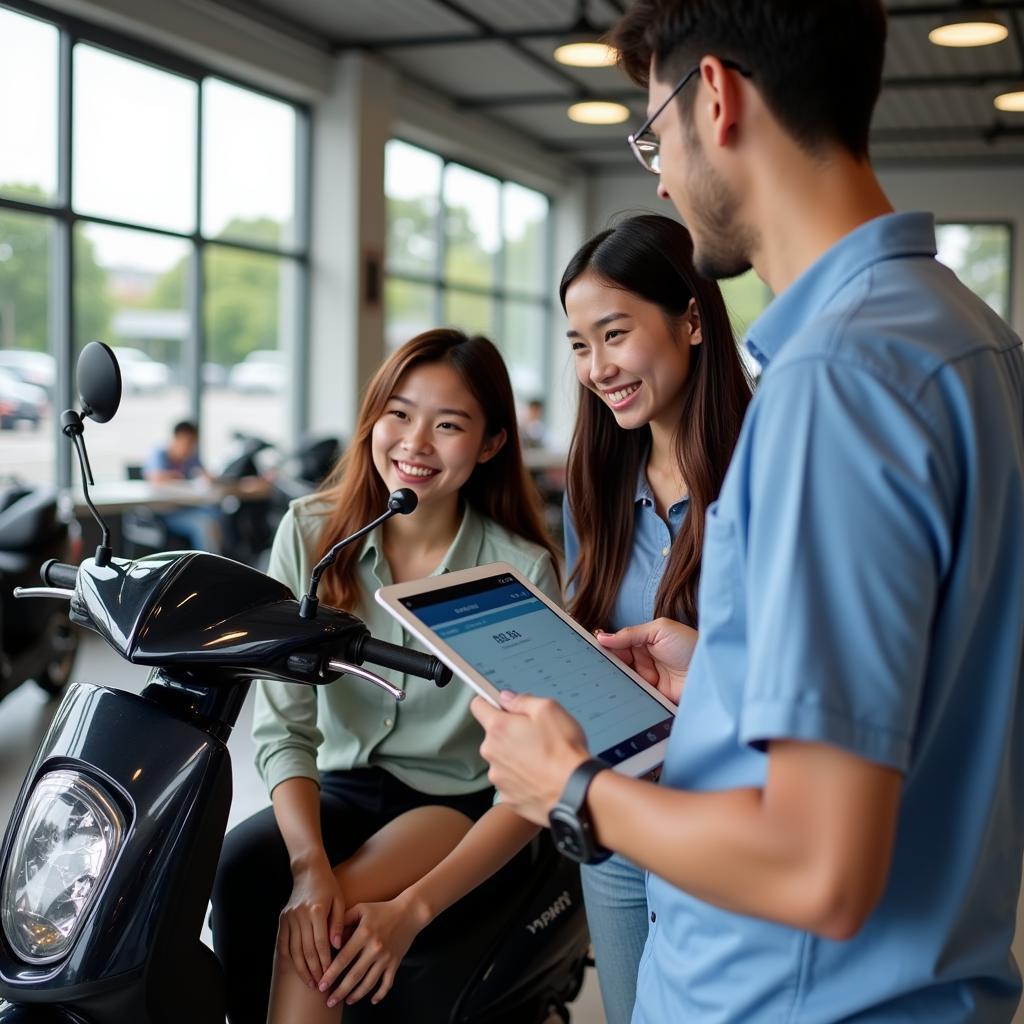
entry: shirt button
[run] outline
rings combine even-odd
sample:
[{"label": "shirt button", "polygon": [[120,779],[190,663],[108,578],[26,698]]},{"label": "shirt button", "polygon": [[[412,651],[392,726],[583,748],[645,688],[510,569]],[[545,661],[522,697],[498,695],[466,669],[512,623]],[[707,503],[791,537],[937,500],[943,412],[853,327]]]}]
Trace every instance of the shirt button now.
[{"label": "shirt button", "polygon": [[385,727],[390,728],[393,724],[393,720],[390,718],[385,718],[383,723]]},{"label": "shirt button", "polygon": [[663,557],[668,557],[670,553],[670,547],[667,546],[662,549],[661,553]]},{"label": "shirt button", "polygon": [[650,919],[651,923],[655,923],[656,921],[656,912],[652,911],[650,915]]}]

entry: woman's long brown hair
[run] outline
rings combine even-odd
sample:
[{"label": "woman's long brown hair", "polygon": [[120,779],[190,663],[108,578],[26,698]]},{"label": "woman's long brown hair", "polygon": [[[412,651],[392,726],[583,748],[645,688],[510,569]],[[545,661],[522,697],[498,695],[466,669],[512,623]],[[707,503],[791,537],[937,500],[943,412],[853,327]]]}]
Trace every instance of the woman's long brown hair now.
[{"label": "woman's long brown hair", "polygon": [[[706,510],[718,495],[751,396],[750,383],[741,362],[719,286],[700,277],[693,268],[691,235],[680,223],[654,214],[630,218],[588,240],[574,256],[563,275],[559,292],[564,310],[567,288],[585,272],[660,307],[673,326],[680,323],[691,299],[695,297],[702,327],[702,343],[690,349],[690,371],[679,405],[675,446],[679,467],[689,493],[689,509],[675,541],[656,597],[654,614],[697,625],[697,597]],[[636,481],[652,443],[649,425],[635,430],[620,429],[606,403],[581,384],[577,418],[569,455],[567,485],[569,506],[579,543],[579,557],[569,581],[574,591],[568,611],[590,630],[608,626],[633,545]]]},{"label": "woman's long brown hair", "polygon": [[[496,347],[483,336],[470,337],[455,329],[434,329],[418,335],[392,354],[374,375],[364,394],[352,442],[321,488],[320,495],[327,509],[313,561],[318,561],[333,544],[379,516],[386,507],[388,492],[372,461],[372,432],[404,375],[416,366],[445,363],[456,371],[485,414],[485,436],[491,437],[505,429],[506,441],[493,459],[477,465],[459,493],[466,503],[507,530],[548,550],[555,557],[554,547],[542,524],[539,496],[523,465],[513,394],[506,366]],[[361,545],[354,544],[342,550],[334,564],[323,574],[320,590],[324,600],[335,607],[354,608],[360,597],[356,568]]]}]

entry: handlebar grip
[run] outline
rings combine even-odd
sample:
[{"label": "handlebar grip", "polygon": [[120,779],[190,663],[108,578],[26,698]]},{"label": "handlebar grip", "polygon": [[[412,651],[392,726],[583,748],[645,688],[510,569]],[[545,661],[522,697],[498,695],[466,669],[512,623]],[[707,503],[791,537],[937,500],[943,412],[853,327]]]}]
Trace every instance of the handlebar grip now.
[{"label": "handlebar grip", "polygon": [[452,678],[452,671],[438,658],[373,638],[368,633],[356,649],[354,659],[358,664],[367,661],[405,673],[434,681],[439,688],[445,686]]},{"label": "handlebar grip", "polygon": [[75,589],[79,570],[78,566],[62,563],[55,559],[50,559],[43,564],[40,569],[40,577],[47,586],[69,589]]}]

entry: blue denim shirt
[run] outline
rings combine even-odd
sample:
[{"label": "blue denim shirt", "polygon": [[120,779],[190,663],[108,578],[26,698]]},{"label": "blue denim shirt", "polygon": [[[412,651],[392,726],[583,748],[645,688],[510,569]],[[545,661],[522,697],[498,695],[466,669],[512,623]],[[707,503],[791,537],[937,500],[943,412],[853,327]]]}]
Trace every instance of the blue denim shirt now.
[{"label": "blue denim shirt", "polygon": [[[637,478],[634,502],[634,529],[629,561],[612,609],[611,620],[602,627],[613,632],[624,627],[649,621],[653,618],[656,597],[670,552],[671,545],[685,517],[689,502],[688,496],[669,506],[667,523],[657,512],[654,496],[642,466]],[[563,524],[567,579],[572,574],[579,556],[579,544],[567,498],[563,502]],[[569,584],[566,595],[570,597],[575,588]]]},{"label": "blue denim shirt", "polygon": [[697,792],[764,785],[769,741],[785,738],[831,744],[903,773],[904,784],[890,874],[881,900],[858,935],[841,942],[716,908],[649,875],[652,922],[639,975],[634,1024],[680,1021],[807,1024],[846,1021],[949,1023],[1009,1021],[1020,994],[1019,974],[1010,954],[1024,835],[1024,351],[1011,329],[937,261],[931,215],[895,214],[869,221],[840,241],[776,299],[751,329],[748,346],[765,367],[718,502],[708,511],[700,599],[700,637],[669,746],[661,784]]}]

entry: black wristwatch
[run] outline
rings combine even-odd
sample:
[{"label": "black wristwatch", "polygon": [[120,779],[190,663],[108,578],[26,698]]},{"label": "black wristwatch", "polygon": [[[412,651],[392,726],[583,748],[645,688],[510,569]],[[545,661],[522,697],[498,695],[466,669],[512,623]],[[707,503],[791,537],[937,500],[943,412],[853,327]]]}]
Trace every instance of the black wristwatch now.
[{"label": "black wristwatch", "polygon": [[610,767],[606,762],[592,758],[579,765],[570,776],[559,800],[549,813],[549,824],[556,847],[562,855],[580,863],[597,864],[611,856],[611,852],[595,843],[590,816],[586,808],[586,795],[591,782],[597,773]]}]

